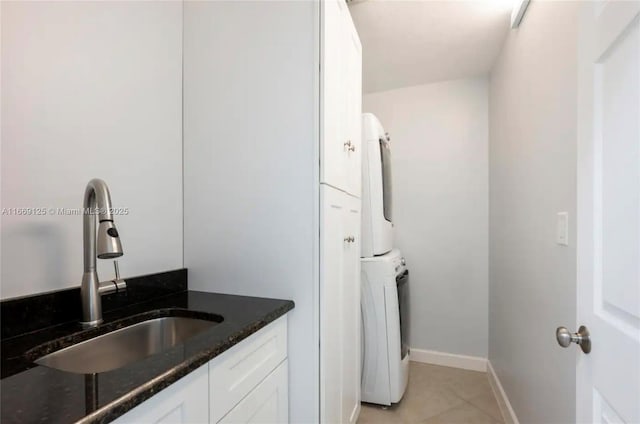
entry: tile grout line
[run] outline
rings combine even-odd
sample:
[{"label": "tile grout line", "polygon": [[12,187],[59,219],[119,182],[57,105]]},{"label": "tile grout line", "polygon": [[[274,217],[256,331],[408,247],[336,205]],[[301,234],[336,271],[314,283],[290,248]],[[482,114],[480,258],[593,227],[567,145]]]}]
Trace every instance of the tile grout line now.
[{"label": "tile grout line", "polygon": [[[483,415],[490,418],[492,420],[498,422],[503,423],[503,419],[498,419],[489,414],[478,407],[465,398],[459,395],[455,390],[451,390],[453,395],[462,401],[466,404],[479,412]],[[443,412],[432,417],[427,418],[422,421],[436,417],[450,411],[461,407],[463,405],[457,405]],[[484,393],[480,393],[470,398],[478,397]],[[488,392],[493,396],[496,401],[495,397],[492,392]]]},{"label": "tile grout line", "polygon": [[[496,418],[481,409],[467,400],[462,398],[461,398],[463,401],[484,415],[488,417],[492,420],[496,422],[504,423],[503,419],[501,418]],[[495,396],[494,396],[494,400],[495,400]],[[492,396],[493,396],[493,395],[491,392]]]},{"label": "tile grout line", "polygon": [[[423,419],[419,422],[423,423],[427,421],[438,417],[453,411],[460,408],[464,404],[460,404],[460,405],[455,406],[448,409],[438,414]],[[489,418],[493,421],[497,420],[496,419],[478,408],[464,399],[460,397],[456,394],[453,394],[460,399],[466,404],[470,406],[475,410],[476,410],[483,415]]]},{"label": "tile grout line", "polygon": [[[488,417],[492,420],[499,423],[504,424],[504,418],[501,416],[500,418],[496,418],[487,412],[484,411],[472,403],[464,397],[460,396],[455,389],[449,388],[452,394],[457,398],[470,406],[481,413],[483,415]],[[447,367],[461,370],[472,373],[480,373],[485,374],[488,380],[488,371],[481,371],[466,369],[451,367]],[[458,405],[452,407],[441,413],[424,419],[421,421],[425,421],[432,418],[439,416],[452,410],[460,407],[462,405]],[[491,395],[491,396],[497,405],[498,400],[495,395],[492,388],[489,382],[489,389],[486,393]],[[485,394],[484,390],[483,393],[474,394],[476,395],[469,397],[472,399]],[[434,364],[426,364],[429,365],[439,367],[443,367],[442,365]],[[498,411],[501,412],[498,404]]]},{"label": "tile grout line", "polygon": [[[450,399],[449,405],[441,405],[447,408],[435,414],[431,410],[431,414],[426,410],[416,413],[409,411],[396,411],[383,408],[378,411],[373,404],[371,410],[367,415],[372,414],[360,423],[382,422],[378,419],[385,419],[387,424],[396,423],[426,423],[448,413],[467,412],[475,415],[482,420],[486,419],[489,424],[504,424],[504,420],[498,411],[498,417],[493,415],[491,406],[488,402],[488,397],[497,404],[497,400],[489,384],[486,390],[465,390],[457,384],[450,385],[448,381],[442,381],[435,389],[447,392]],[[419,369],[424,367],[438,369],[451,367],[444,367],[432,364],[416,363],[417,369],[412,371],[412,375]],[[416,382],[415,378],[410,378],[408,392],[419,387],[414,385]],[[426,397],[429,390],[418,390],[416,393],[420,399],[424,393]],[[479,371],[469,370],[460,370],[467,374],[475,374]],[[363,403],[363,411],[368,410],[367,406]],[[480,371],[486,378],[489,373]],[[480,407],[472,403],[477,400]]]}]

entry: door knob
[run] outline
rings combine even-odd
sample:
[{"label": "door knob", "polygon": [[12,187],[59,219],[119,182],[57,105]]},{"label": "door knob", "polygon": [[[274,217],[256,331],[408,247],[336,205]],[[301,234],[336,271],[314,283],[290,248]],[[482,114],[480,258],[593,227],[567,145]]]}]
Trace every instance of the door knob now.
[{"label": "door knob", "polygon": [[556,337],[557,341],[560,346],[565,348],[569,347],[571,343],[575,343],[579,345],[582,351],[586,354],[590,353],[591,349],[591,345],[590,336],[588,329],[584,326],[580,326],[580,327],[577,333],[570,333],[566,327],[558,327],[556,331]]}]

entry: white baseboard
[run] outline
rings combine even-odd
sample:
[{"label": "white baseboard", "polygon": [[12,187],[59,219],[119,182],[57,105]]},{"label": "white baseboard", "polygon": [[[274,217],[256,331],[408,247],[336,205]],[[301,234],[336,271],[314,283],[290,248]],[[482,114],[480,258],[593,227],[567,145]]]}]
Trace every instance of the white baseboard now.
[{"label": "white baseboard", "polygon": [[411,348],[410,353],[410,360],[412,361],[463,369],[486,372],[487,368],[487,358],[461,355],[441,352],[428,350],[416,349]]},{"label": "white baseboard", "polygon": [[504,420],[506,424],[519,424],[517,417],[503,388],[489,360],[487,361],[488,375],[489,381],[497,401]]},{"label": "white baseboard", "polygon": [[353,410],[351,414],[349,423],[352,424],[356,424],[360,414],[361,408],[361,404],[362,403],[358,402],[357,403]]}]

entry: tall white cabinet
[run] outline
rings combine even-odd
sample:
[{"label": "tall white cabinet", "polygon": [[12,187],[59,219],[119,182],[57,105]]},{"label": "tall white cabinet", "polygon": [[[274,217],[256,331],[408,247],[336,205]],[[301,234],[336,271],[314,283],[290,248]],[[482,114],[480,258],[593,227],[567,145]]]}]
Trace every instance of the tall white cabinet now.
[{"label": "tall white cabinet", "polygon": [[344,0],[294,2],[184,2],[184,262],[189,271],[190,288],[245,295],[293,299],[297,305],[288,318],[288,370],[289,422],[354,423],[359,411],[360,387],[360,287],[359,272],[361,156],[360,129],[361,97],[361,45]]},{"label": "tall white cabinet", "polygon": [[360,409],[361,348],[360,283],[361,149],[361,45],[346,4],[343,0],[328,0],[321,3],[323,22],[321,30],[321,178],[321,197],[320,314],[321,319],[320,356],[321,384],[320,388],[321,408],[320,415],[323,423],[355,423]]}]

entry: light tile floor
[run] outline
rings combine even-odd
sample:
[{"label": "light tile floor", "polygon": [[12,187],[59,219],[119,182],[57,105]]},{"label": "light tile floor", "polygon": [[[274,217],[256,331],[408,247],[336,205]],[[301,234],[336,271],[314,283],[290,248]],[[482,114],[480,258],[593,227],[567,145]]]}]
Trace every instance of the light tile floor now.
[{"label": "light tile floor", "polygon": [[414,362],[410,362],[409,385],[401,402],[386,409],[376,405],[368,404],[363,404],[358,422],[360,424],[376,423],[401,424],[419,423],[424,424],[489,424],[504,423],[499,408],[488,381],[486,373],[432,365]]}]

